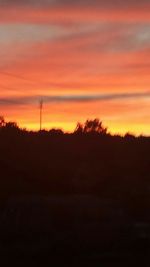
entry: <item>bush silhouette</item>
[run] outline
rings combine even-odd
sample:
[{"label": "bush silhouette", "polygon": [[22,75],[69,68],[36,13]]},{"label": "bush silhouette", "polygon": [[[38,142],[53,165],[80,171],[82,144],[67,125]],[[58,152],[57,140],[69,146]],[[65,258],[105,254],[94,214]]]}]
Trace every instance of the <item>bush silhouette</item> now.
[{"label": "bush silhouette", "polygon": [[97,118],[93,120],[86,120],[84,124],[82,125],[81,123],[77,123],[76,130],[75,128],[75,133],[97,133],[103,135],[107,134],[107,128],[104,127],[102,123],[102,121],[101,121]]},{"label": "bush silhouette", "polygon": [[3,116],[0,116],[0,128],[4,127],[5,125],[5,120]]}]

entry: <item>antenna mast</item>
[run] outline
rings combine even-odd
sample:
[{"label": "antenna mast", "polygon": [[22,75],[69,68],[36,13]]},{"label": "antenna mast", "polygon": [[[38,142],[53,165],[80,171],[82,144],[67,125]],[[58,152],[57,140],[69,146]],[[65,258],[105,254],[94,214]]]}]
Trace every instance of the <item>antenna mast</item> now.
[{"label": "antenna mast", "polygon": [[41,98],[40,103],[40,132],[42,129],[42,118],[43,104],[43,100]]}]

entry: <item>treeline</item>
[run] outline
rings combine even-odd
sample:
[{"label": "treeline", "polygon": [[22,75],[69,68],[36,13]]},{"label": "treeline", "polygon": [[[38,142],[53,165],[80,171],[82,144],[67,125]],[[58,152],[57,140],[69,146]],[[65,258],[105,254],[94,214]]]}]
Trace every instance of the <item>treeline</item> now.
[{"label": "treeline", "polygon": [[124,137],[118,136],[111,136],[100,120],[87,120],[84,124],[78,123],[75,131],[71,134],[66,134],[59,129],[52,129],[48,131],[30,132],[19,128],[15,122],[7,122],[1,117],[0,124],[0,232],[1,238],[0,247],[5,263],[9,262],[8,266],[14,261],[25,266],[30,262],[36,262],[37,267],[40,261],[42,266],[48,266],[44,262],[54,266],[136,266],[149,266],[150,228],[150,158],[149,154],[150,148],[150,138],[141,136],[137,137],[127,133]]},{"label": "treeline", "polygon": [[25,255],[25,260],[29,258],[43,261],[46,257],[51,264],[66,266],[63,261],[74,258],[76,263],[68,266],[83,266],[82,262],[87,266],[132,266],[140,262],[139,266],[143,265],[144,260],[149,263],[149,243],[150,229],[149,225],[150,219],[149,213],[150,207],[150,158],[149,154],[150,148],[150,138],[144,137],[135,137],[129,134],[124,137],[118,136],[111,136],[108,131],[98,119],[92,121],[88,120],[83,124],[78,123],[73,134],[66,134],[59,130],[54,129],[49,131],[30,132],[20,129],[16,123],[1,121],[0,132],[0,214],[1,238],[0,247],[8,261],[13,257],[18,260],[18,254],[23,263],[22,255]]},{"label": "treeline", "polygon": [[[86,120],[84,124],[78,123],[73,133],[84,133],[82,134],[89,133],[97,133],[101,135],[105,135],[109,133],[107,133],[107,128],[105,128],[100,120],[96,118],[97,119],[91,120]],[[26,131],[28,130],[19,128],[19,127],[16,122],[6,122],[3,116],[0,116],[0,129],[2,133],[2,131],[9,132],[28,132]],[[53,128],[55,129],[50,129],[49,131],[45,130],[40,130],[39,132],[45,133],[48,132],[52,134],[64,134],[64,133],[61,129],[57,129]]]},{"label": "treeline", "polygon": [[[100,136],[111,136],[111,135],[106,127],[104,127],[102,121],[100,121],[97,117],[96,119],[90,120],[89,119],[85,121],[85,123],[81,124],[83,123],[78,122],[75,129],[74,130],[71,134],[96,134]],[[3,116],[0,116],[0,133],[11,133],[9,134],[16,133],[28,133],[33,134],[31,133],[38,134],[36,133],[45,134],[57,135],[66,134],[62,129],[52,128],[54,129],[46,130],[45,129],[38,131],[29,131],[24,128],[20,128],[16,122],[11,122],[13,121],[6,122]],[[127,133],[126,132],[125,137],[135,137],[134,135],[130,133]],[[115,135],[118,136],[119,138],[119,135]]]},{"label": "treeline", "polygon": [[92,121],[88,120],[83,124],[78,124],[73,134],[65,134],[60,130],[53,129],[49,131],[31,132],[26,131],[19,128],[16,123],[6,123],[1,120],[0,133],[0,196],[14,194],[56,194],[100,194],[107,197],[134,197],[138,198],[140,194],[145,197],[149,197],[150,183],[149,179],[150,171],[150,159],[149,155],[150,145],[150,138],[142,137],[135,137],[129,134],[124,137],[110,135],[100,120],[96,119]]}]

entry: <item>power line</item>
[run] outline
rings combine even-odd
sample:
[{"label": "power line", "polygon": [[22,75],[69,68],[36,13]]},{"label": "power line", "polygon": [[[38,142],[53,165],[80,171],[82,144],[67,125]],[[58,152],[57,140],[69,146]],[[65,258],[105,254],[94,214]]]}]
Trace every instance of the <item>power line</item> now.
[{"label": "power line", "polygon": [[2,71],[0,71],[0,74],[11,77],[19,79],[24,81],[29,82],[35,83],[35,81],[28,79],[20,75],[17,75],[13,73]]},{"label": "power line", "polygon": [[2,71],[0,69],[0,75],[2,75],[18,79],[19,80],[25,81],[32,85],[33,87],[34,83],[36,85],[44,86],[59,87],[57,88],[61,87],[61,83],[51,82],[39,81],[31,79],[29,79],[21,75],[17,75],[13,73]]},{"label": "power line", "polygon": [[0,83],[0,88],[3,89],[11,90],[12,91],[13,90],[17,91],[19,89],[11,87],[2,85]]}]

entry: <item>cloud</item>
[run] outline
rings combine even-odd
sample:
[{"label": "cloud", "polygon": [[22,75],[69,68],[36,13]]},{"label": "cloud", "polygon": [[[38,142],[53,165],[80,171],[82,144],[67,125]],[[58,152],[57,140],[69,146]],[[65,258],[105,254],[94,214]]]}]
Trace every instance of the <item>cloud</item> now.
[{"label": "cloud", "polygon": [[68,94],[64,95],[53,95],[55,96],[46,95],[42,96],[38,95],[34,96],[30,96],[12,97],[0,98],[0,106],[10,106],[23,105],[27,105],[37,103],[39,103],[41,99],[42,99],[44,103],[69,103],[73,102],[78,103],[86,102],[105,101],[110,101],[124,99],[124,100],[142,98],[149,98],[150,96],[150,92],[148,91],[149,92],[139,93],[126,93],[106,94],[101,94],[79,95],[81,94],[71,95]]},{"label": "cloud", "polygon": [[72,7],[79,6],[92,6],[102,8],[106,8],[129,7],[133,7],[144,6],[149,4],[149,0],[125,0],[127,1],[121,0],[106,0],[108,1],[100,0],[56,0],[13,0],[13,3],[12,0],[1,0],[0,3],[0,5],[13,5],[22,6],[45,7],[50,6],[48,7],[57,6],[74,6]]},{"label": "cloud", "polygon": [[110,0],[75,0],[77,1],[71,0],[28,0],[24,1],[18,0],[0,0],[0,22],[10,22],[17,23],[15,22],[25,23],[23,22],[32,23],[36,22],[39,23],[59,23],[59,22],[63,23],[84,22],[88,20],[92,22],[101,20],[106,21],[150,21],[149,11],[150,7],[150,3],[149,0]]},{"label": "cloud", "polygon": [[64,34],[64,29],[61,27],[60,27],[53,25],[48,25],[28,24],[13,24],[9,23],[11,24],[3,24],[5,25],[0,24],[0,45],[5,44],[9,45],[8,44],[12,45],[16,43],[22,45],[26,43],[34,43],[42,41],[40,40],[44,41],[48,40],[49,41],[57,38]]}]

